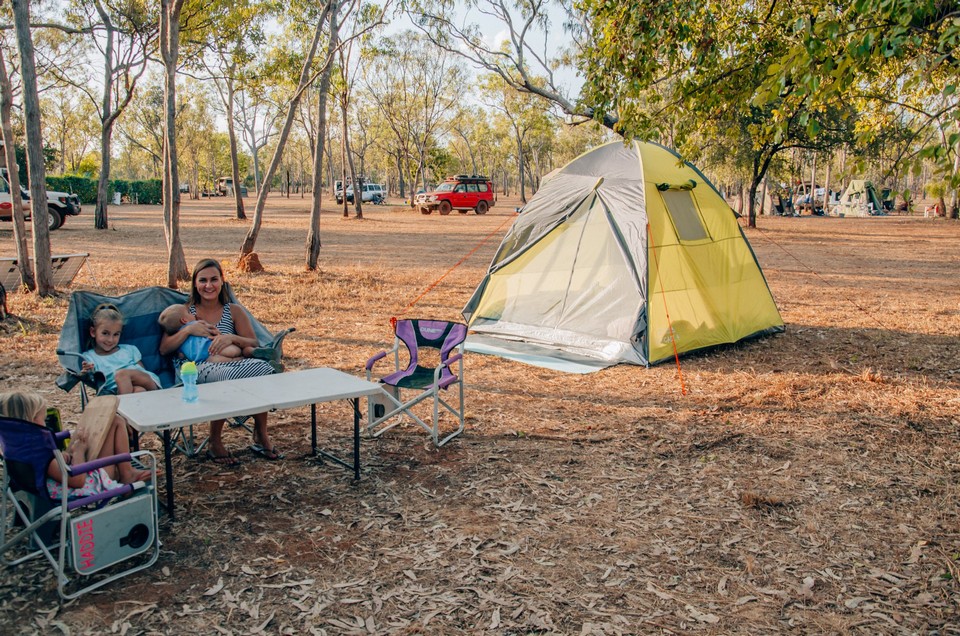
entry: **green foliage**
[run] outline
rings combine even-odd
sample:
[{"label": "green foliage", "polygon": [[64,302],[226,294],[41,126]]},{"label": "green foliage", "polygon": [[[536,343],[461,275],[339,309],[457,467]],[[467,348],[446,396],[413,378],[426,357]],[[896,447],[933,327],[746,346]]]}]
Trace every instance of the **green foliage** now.
[{"label": "green foliage", "polygon": [[48,176],[46,180],[48,190],[74,193],[78,195],[82,204],[93,204],[96,202],[97,190],[97,180],[79,176],[66,176],[58,177]]},{"label": "green foliage", "polygon": [[140,204],[155,205],[162,203],[162,181],[158,179],[130,181],[116,180],[111,182],[111,192],[120,192],[122,196]]},{"label": "green foliage", "polygon": [[[158,204],[162,203],[162,181],[157,179],[128,181],[124,180],[113,180],[109,183],[107,195],[108,200],[112,201],[114,193],[118,192],[129,200],[148,205]],[[84,205],[91,205],[96,203],[98,180],[79,176],[65,176],[63,177],[48,177],[46,181],[48,190],[67,192],[77,194]]]},{"label": "green foliage", "polygon": [[[26,161],[26,149],[22,146],[18,144],[15,148],[15,152],[19,173],[20,182],[23,187],[28,187],[28,175]],[[45,170],[49,171],[54,165],[57,159],[57,150],[50,146],[44,146],[43,151]]]}]

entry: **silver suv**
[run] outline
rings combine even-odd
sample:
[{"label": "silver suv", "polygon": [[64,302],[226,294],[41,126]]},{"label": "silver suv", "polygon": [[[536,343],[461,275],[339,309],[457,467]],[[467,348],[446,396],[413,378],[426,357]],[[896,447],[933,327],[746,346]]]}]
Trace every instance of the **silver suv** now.
[{"label": "silver suv", "polygon": [[[381,184],[373,184],[367,183],[362,185],[362,189],[361,202],[372,202],[376,204],[383,203],[386,197],[386,188]],[[347,202],[352,203],[354,198],[353,188],[348,186],[346,193]],[[338,203],[342,203],[342,198],[339,192],[337,192],[337,199]]]}]

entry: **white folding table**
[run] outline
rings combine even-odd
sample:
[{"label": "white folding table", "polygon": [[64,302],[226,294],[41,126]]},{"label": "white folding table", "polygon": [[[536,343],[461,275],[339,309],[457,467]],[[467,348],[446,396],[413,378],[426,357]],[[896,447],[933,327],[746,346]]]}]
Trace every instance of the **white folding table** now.
[{"label": "white folding table", "polygon": [[[278,374],[198,385],[199,399],[194,404],[182,401],[182,387],[121,395],[118,411],[138,433],[155,432],[163,436],[168,512],[173,518],[174,510],[171,430],[208,421],[275,410],[311,405],[311,447],[313,455],[320,455],[354,471],[355,480],[360,478],[360,397],[381,393],[381,385],[329,368],[318,368]],[[316,403],[340,400],[351,400],[354,412],[353,464],[348,463],[333,455],[317,448]]]}]

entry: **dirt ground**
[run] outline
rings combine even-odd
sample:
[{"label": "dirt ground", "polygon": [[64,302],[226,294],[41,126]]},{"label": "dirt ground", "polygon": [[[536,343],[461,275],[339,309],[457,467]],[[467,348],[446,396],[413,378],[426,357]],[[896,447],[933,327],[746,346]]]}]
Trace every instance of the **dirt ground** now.
[{"label": "dirt ground", "polygon": [[[960,534],[957,506],[960,477],[960,295],[957,291],[960,225],[939,218],[760,218],[759,229],[746,231],[787,325],[784,334],[683,359],[678,365],[620,366],[589,375],[569,375],[468,352],[466,359],[467,431],[438,451],[419,428],[406,427],[362,443],[363,479],[309,457],[309,410],[274,413],[270,424],[285,461],[268,463],[247,451],[248,437],[235,429],[224,436],[243,464],[227,470],[208,462],[175,456],[178,517],[161,521],[162,555],[155,566],[71,603],[59,604],[50,571],[36,564],[0,570],[0,633],[239,634],[531,634],[773,633],[960,634]],[[306,199],[270,200],[257,248],[265,274],[239,273],[234,261],[249,222],[236,221],[221,201],[184,202],[182,224],[187,262],[211,255],[223,260],[240,299],[266,326],[298,328],[284,344],[288,369],[329,366],[360,376],[366,359],[391,341],[390,316],[457,318],[513,217],[514,201],[503,201],[487,215],[423,216],[401,206],[369,207],[364,220],[342,219],[333,207],[323,213],[320,271],[305,271],[303,254],[309,216]],[[72,287],[116,294],[165,281],[166,259],[159,207],[111,207],[110,231],[95,231],[89,209],[52,235],[54,253],[90,252],[90,260]],[[11,294],[0,349],[0,387],[35,389],[75,420],[80,398],[56,389],[56,342],[69,299]],[[350,408],[340,403],[320,406],[321,445],[336,450],[350,447]],[[0,226],[6,254],[14,254],[11,230]],[[443,274],[443,280],[411,306]]]}]

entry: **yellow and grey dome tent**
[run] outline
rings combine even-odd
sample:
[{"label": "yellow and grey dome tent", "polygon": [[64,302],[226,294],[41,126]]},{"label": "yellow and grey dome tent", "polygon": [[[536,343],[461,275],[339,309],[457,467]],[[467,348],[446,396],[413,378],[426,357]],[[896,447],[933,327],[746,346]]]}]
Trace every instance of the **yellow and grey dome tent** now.
[{"label": "yellow and grey dome tent", "polygon": [[654,364],[688,352],[784,330],[784,325],[760,268],[731,208],[699,170],[662,145],[635,142],[606,144],[581,155],[548,180],[524,208],[497,250],[487,274],[462,311],[472,332],[467,348],[529,361],[553,358],[561,361],[555,368],[564,368],[563,361],[607,366],[619,363]]}]

